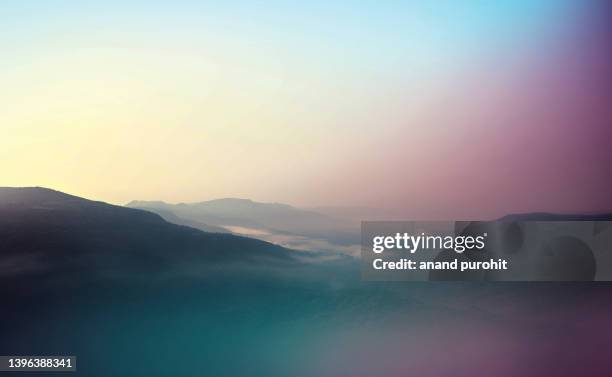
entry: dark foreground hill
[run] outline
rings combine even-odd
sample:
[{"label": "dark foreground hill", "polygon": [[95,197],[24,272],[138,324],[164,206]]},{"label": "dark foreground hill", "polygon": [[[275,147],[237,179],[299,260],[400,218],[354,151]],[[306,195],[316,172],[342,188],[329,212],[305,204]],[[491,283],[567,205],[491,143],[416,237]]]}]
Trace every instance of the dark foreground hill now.
[{"label": "dark foreground hill", "polygon": [[5,281],[26,276],[30,282],[33,277],[51,277],[55,280],[75,281],[74,277],[78,275],[79,279],[130,276],[171,276],[178,273],[187,274],[197,274],[221,264],[266,267],[296,265],[301,254],[263,241],[227,234],[206,233],[196,229],[167,222],[158,215],[142,210],[122,207],[85,199],[44,188],[0,188],[0,280]]}]

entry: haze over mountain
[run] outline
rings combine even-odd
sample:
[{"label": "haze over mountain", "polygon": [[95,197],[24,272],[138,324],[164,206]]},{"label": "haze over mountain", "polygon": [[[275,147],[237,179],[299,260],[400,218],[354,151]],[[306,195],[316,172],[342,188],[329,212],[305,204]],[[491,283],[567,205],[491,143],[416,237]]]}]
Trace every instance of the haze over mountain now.
[{"label": "haze over mountain", "polygon": [[[229,230],[219,226],[209,225],[199,221],[182,218],[177,216],[174,212],[160,208],[152,209],[147,208],[143,208],[143,209],[157,214],[167,221],[176,224],[183,225],[199,229],[206,232],[213,233],[232,233]],[[138,208],[137,206],[132,208]]]},{"label": "haze over mountain", "polygon": [[128,207],[143,209],[157,213],[169,221],[176,221],[180,224],[190,225],[206,231],[214,227],[283,245],[291,248],[307,250],[334,250],[354,254],[358,251],[359,237],[359,224],[346,218],[330,216],[310,210],[299,209],[286,204],[274,203],[261,203],[246,199],[226,198],[196,203],[189,203],[171,204],[159,201],[133,201],[127,204]]},{"label": "haze over mountain", "polygon": [[297,265],[302,254],[263,241],[227,234],[207,233],[194,228],[169,223],[156,214],[142,210],[122,207],[85,199],[44,188],[0,188],[0,280],[23,276],[50,276],[54,279],[69,280],[77,276],[85,278],[148,275],[165,276],[175,274],[197,274],[219,263],[252,267],[273,267],[277,265]]}]

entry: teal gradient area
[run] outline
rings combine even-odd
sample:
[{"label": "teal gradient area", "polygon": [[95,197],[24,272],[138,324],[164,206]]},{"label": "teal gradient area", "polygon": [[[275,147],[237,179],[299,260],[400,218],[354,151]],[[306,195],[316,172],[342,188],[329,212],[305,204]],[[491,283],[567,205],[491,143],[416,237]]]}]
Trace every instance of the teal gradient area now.
[{"label": "teal gradient area", "polygon": [[536,376],[543,372],[567,377],[586,371],[592,376],[607,376],[606,355],[610,342],[606,319],[611,307],[605,299],[609,286],[577,284],[407,283],[362,283],[342,279],[330,284],[329,278],[313,282],[280,279],[255,279],[244,276],[232,282],[224,279],[207,282],[167,283],[155,289],[129,287],[81,290],[63,298],[57,295],[36,296],[37,304],[11,302],[11,312],[2,313],[0,348],[3,352],[78,355],[78,372],[74,375],[93,376],[123,375],[136,376],[199,376],[212,374],[216,376],[377,376],[399,377],[415,373],[425,376],[444,376],[450,374],[462,376]]}]

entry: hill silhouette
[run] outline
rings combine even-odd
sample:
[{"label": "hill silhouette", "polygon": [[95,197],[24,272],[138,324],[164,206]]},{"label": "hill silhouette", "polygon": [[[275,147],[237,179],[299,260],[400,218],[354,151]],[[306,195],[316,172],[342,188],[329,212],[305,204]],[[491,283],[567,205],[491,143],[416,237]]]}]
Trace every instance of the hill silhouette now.
[{"label": "hill silhouette", "polygon": [[229,234],[207,233],[194,228],[169,223],[156,214],[142,210],[117,206],[90,200],[44,188],[0,188],[0,279],[5,281],[23,277],[46,277],[56,280],[71,281],[105,277],[164,276],[176,273],[199,273],[220,263],[233,265],[266,267],[297,264],[301,254],[263,241]]}]

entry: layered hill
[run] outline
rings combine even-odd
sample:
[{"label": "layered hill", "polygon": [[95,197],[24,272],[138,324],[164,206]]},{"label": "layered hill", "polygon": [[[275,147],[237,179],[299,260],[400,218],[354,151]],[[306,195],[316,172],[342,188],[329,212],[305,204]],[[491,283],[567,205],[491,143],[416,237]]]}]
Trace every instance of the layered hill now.
[{"label": "layered hill", "polygon": [[180,224],[195,226],[205,231],[213,227],[222,228],[235,233],[247,235],[280,244],[286,245],[291,248],[311,250],[341,250],[349,246],[359,245],[359,225],[339,217],[330,216],[313,211],[297,208],[286,204],[257,202],[247,199],[226,198],[194,203],[186,203],[172,204],[159,201],[133,201],[127,204],[128,207],[143,209],[157,213],[171,221],[176,221]]},{"label": "layered hill", "polygon": [[156,214],[142,210],[122,207],[85,199],[45,188],[0,188],[0,279],[11,279],[27,276],[51,276],[55,279],[66,279],[110,276],[114,277],[143,275],[167,276],[177,272],[198,274],[221,263],[226,265],[259,266],[291,265],[296,264],[299,253],[259,240],[229,234],[207,233],[194,228],[169,223]]}]

